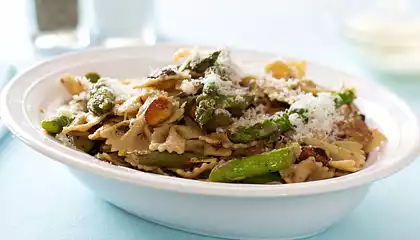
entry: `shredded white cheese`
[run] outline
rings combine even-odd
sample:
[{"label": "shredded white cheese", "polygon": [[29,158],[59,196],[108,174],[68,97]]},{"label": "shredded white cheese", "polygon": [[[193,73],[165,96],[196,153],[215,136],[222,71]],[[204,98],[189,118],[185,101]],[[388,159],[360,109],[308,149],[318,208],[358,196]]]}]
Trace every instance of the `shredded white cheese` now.
[{"label": "shredded white cheese", "polygon": [[138,89],[133,89],[133,86],[130,84],[123,84],[121,80],[112,78],[102,78],[108,85],[113,91],[116,97],[117,101],[120,100],[125,100],[134,95],[137,93],[138,93]]},{"label": "shredded white cheese", "polygon": [[90,88],[93,84],[84,76],[75,76],[75,80],[79,81],[84,87],[86,90]]},{"label": "shredded white cheese", "polygon": [[230,52],[228,49],[223,49],[217,59],[217,62],[224,73],[229,77],[230,81],[235,82],[233,83],[239,84],[242,79],[244,75],[241,70],[239,66],[233,61],[231,57]]},{"label": "shredded white cheese", "polygon": [[316,97],[311,94],[304,94],[297,97],[295,102],[291,105],[290,110],[306,109],[307,111],[308,122],[306,124],[301,117],[296,113],[290,115],[289,119],[295,130],[293,137],[296,141],[307,137],[334,138],[336,126],[338,122],[343,120],[345,117],[336,110],[334,99],[330,93],[319,93]]},{"label": "shredded white cheese", "polygon": [[216,84],[218,93],[222,95],[229,96],[238,95],[242,95],[246,93],[246,89],[241,87],[240,85],[235,83],[231,81],[226,81],[222,80],[220,76],[214,73],[209,73],[204,79],[204,83],[214,83]]},{"label": "shredded white cheese", "polygon": [[73,115],[73,113],[81,112],[79,111],[70,105],[63,105],[58,108],[55,113],[47,114],[49,118],[50,117],[55,116],[59,116],[63,115],[69,117],[70,119]]},{"label": "shredded white cheese", "polygon": [[237,119],[232,119],[235,121],[234,122],[229,128],[231,132],[235,132],[236,131],[238,127],[247,126],[251,126],[269,117],[269,115],[265,114],[264,109],[265,108],[263,105],[259,105],[258,107],[252,108],[249,109],[244,112],[243,116]]},{"label": "shredded white cheese", "polygon": [[201,82],[201,80],[197,80],[194,79],[190,80],[184,80],[181,82],[180,89],[185,93],[191,95],[195,94],[198,90],[198,88]]},{"label": "shredded white cheese", "polygon": [[73,100],[78,101],[84,100],[88,100],[89,98],[89,94],[85,91],[81,92],[79,94],[75,95],[72,96]]},{"label": "shredded white cheese", "polygon": [[304,93],[297,89],[298,79],[277,79],[273,77],[269,76],[265,76],[265,77],[257,79],[256,82],[257,86],[268,96],[270,100],[275,100],[289,103],[293,103],[297,97]]}]

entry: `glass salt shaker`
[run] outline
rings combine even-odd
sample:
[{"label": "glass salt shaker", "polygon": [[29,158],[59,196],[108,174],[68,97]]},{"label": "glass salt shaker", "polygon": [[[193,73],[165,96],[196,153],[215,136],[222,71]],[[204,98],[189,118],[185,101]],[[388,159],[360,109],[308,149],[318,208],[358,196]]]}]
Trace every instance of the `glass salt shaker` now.
[{"label": "glass salt shaker", "polygon": [[28,5],[32,19],[31,34],[32,43],[35,49],[44,54],[57,54],[68,51],[86,48],[92,44],[91,37],[89,30],[85,25],[81,24],[80,20],[79,1],[77,0],[28,0]]}]

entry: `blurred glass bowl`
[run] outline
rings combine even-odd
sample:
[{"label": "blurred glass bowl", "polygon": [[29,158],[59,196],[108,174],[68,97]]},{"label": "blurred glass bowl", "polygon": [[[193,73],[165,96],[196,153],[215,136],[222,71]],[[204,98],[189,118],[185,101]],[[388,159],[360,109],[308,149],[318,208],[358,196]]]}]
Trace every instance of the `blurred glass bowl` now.
[{"label": "blurred glass bowl", "polygon": [[378,0],[369,2],[356,0],[349,4],[345,4],[341,1],[328,2],[329,6],[329,14],[334,22],[338,32],[353,55],[357,57],[359,63],[370,68],[383,72],[401,75],[413,75],[420,74],[420,4],[409,0]]}]

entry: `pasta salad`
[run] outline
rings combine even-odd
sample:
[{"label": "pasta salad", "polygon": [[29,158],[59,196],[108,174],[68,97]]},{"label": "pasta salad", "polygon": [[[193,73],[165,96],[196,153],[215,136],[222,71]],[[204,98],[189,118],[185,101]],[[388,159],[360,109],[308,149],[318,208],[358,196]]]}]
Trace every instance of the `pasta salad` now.
[{"label": "pasta salad", "polygon": [[155,70],[148,76],[141,79],[118,79],[103,77],[93,71],[83,76],[63,75],[60,81],[72,98],[40,123],[45,132],[52,135],[64,145],[82,151],[110,164],[163,175],[214,182],[261,184],[285,184],[334,178],[359,171],[365,166],[367,155],[387,139],[378,129],[369,128],[365,122],[365,118],[354,103],[356,90],[344,88],[333,90],[318,85],[305,74],[305,61],[275,60],[265,65],[258,74],[246,74],[247,68],[234,62],[228,49],[202,51],[195,49],[180,49],[174,56],[174,63]]}]

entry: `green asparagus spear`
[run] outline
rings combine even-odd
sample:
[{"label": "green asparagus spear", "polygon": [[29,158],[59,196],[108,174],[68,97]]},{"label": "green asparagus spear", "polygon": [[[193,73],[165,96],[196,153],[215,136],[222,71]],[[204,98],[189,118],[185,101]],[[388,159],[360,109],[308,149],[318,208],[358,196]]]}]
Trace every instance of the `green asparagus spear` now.
[{"label": "green asparagus spear", "polygon": [[280,175],[273,173],[268,173],[263,175],[247,178],[246,178],[242,181],[243,183],[252,184],[264,184],[276,182],[274,183],[280,183],[282,182],[282,178]]},{"label": "green asparagus spear", "polygon": [[[195,119],[198,124],[202,127],[211,121],[214,121],[210,124],[213,125],[212,129],[219,127],[228,125],[233,121],[231,116],[236,117],[242,113],[251,103],[251,98],[245,98],[241,101],[235,101],[235,96],[216,96],[200,95],[197,99],[197,107],[195,113]],[[223,113],[217,113],[216,109],[226,110],[227,112]],[[228,112],[229,114],[230,115],[224,114]]]},{"label": "green asparagus spear", "polygon": [[114,106],[115,104],[115,96],[112,89],[103,82],[99,81],[99,82],[93,85],[90,91],[90,97],[87,104],[87,107],[89,111],[97,115],[102,115],[110,112]]},{"label": "green asparagus spear", "polygon": [[[233,117],[237,117],[241,115],[244,110],[252,103],[254,98],[250,95],[246,93],[239,98],[239,101],[237,96],[226,96],[218,94],[213,83],[207,83],[204,87],[203,94],[197,97],[197,108],[195,113],[196,119],[195,119],[200,126],[204,126],[208,121],[216,119],[215,112],[216,109],[223,109],[228,111]],[[228,123],[226,124],[219,124],[219,126],[224,126],[229,125],[231,121],[220,120],[221,123]],[[220,118],[227,119],[223,114]]]},{"label": "green asparagus spear", "polygon": [[202,127],[213,118],[214,112],[216,109],[216,100],[202,95],[197,98],[197,107],[195,111],[195,121]]},{"label": "green asparagus spear", "polygon": [[352,103],[356,98],[356,95],[353,89],[348,89],[342,92],[337,92],[333,93],[335,103],[337,108],[342,106],[343,105]]},{"label": "green asparagus spear", "polygon": [[64,115],[60,115],[60,116],[55,117],[48,120],[45,120],[41,122],[41,127],[49,133],[52,134],[56,134],[61,132],[64,126],[65,127],[69,125],[70,125],[73,120],[73,118]]},{"label": "green asparagus spear", "polygon": [[87,153],[91,151],[93,149],[95,142],[91,140],[86,137],[78,136],[74,136],[72,140],[75,147],[80,150]]},{"label": "green asparagus spear", "polygon": [[197,60],[192,60],[186,67],[186,69],[188,69],[196,73],[200,73],[201,74],[205,72],[208,68],[214,65],[217,60],[217,59],[221,52],[221,50],[219,50],[211,53],[207,56],[201,59]]},{"label": "green asparagus spear", "polygon": [[131,158],[129,162],[134,162],[138,164],[150,166],[162,167],[175,168],[183,168],[188,166],[194,163],[193,159],[203,159],[207,157],[199,154],[191,153],[185,153],[181,154],[165,152],[150,151],[142,152],[134,151],[132,152],[128,152],[126,155],[127,158]]},{"label": "green asparagus spear", "polygon": [[209,176],[209,180],[215,182],[231,182],[240,180],[252,177],[260,176],[272,172],[276,172],[289,167],[293,164],[295,158],[293,146],[283,148],[274,150],[257,155],[246,157],[244,158],[231,160],[216,167],[212,170]]},{"label": "green asparagus spear", "polygon": [[238,127],[235,132],[229,134],[228,136],[231,141],[235,143],[245,143],[250,142],[256,140],[265,139],[263,138],[267,137],[278,130],[278,125],[272,122],[272,121],[268,119],[261,122],[260,122],[248,127],[244,126]]},{"label": "green asparagus spear", "polygon": [[99,74],[95,72],[90,72],[86,74],[85,73],[85,77],[92,83],[97,83],[100,78],[101,78]]},{"label": "green asparagus spear", "polygon": [[203,89],[203,94],[207,95],[208,96],[217,96],[218,94],[217,87],[215,82],[211,82],[204,84]]},{"label": "green asparagus spear", "polygon": [[222,127],[230,125],[232,122],[233,121],[231,115],[228,111],[219,110],[215,110],[213,114],[212,119],[209,121],[204,125],[204,129],[205,129],[210,132],[215,132],[218,127]]},{"label": "green asparagus spear", "polygon": [[221,97],[219,101],[219,106],[226,109],[231,113],[233,117],[238,117],[242,116],[244,110],[246,110],[254,101],[254,96],[248,93],[244,93],[244,94],[232,96]]},{"label": "green asparagus spear", "polygon": [[289,115],[286,113],[281,114],[283,115],[278,115],[264,120],[253,125],[249,126],[244,126],[238,127],[235,131],[228,134],[229,139],[233,142],[238,143],[246,143],[251,141],[264,139],[275,133],[282,133],[293,128],[288,118]]}]

